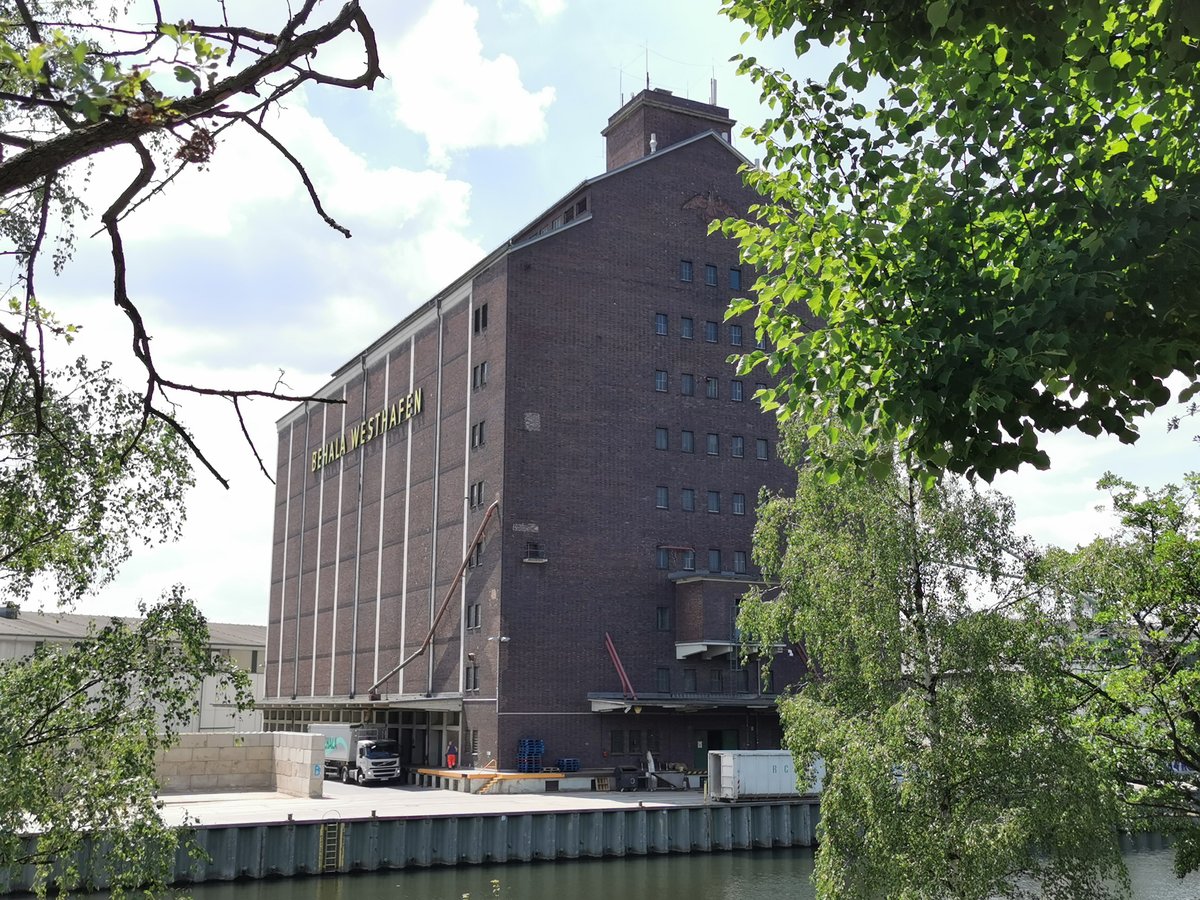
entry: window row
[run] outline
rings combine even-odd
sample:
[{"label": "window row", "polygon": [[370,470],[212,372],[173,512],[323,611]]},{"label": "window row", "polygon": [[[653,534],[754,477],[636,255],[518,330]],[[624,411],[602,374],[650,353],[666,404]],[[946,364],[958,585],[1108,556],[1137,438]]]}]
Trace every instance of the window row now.
[{"label": "window row", "polygon": [[[707,672],[706,693],[715,694],[725,693],[729,690],[746,693],[750,691],[750,672],[747,668],[737,669],[710,668]],[[658,694],[671,694],[671,670],[666,667],[656,668],[655,689]],[[682,692],[688,694],[701,692],[696,669],[689,668],[682,671]],[[765,692],[772,693],[773,689],[767,687]],[[616,736],[620,732],[612,732]]]},{"label": "window row", "polygon": [[[740,435],[729,435],[730,456],[742,459],[745,455],[746,445],[745,438]],[[695,432],[688,430],[680,430],[679,451],[686,453],[695,453]],[[705,450],[707,455],[714,456],[720,455],[721,434],[717,433],[707,433],[705,437]],[[670,449],[670,433],[667,427],[655,427],[655,449],[665,451]],[[755,458],[766,461],[769,457],[769,443],[767,438],[755,438]]]},{"label": "window row", "polygon": [[[708,343],[720,343],[720,323],[713,320],[706,320],[703,324],[703,340]],[[692,317],[682,316],[679,325],[681,338],[685,340],[695,340],[696,324]],[[731,346],[740,347],[744,345],[744,330],[741,324],[729,324],[728,329],[728,338]],[[656,313],[654,323],[655,334],[661,336],[668,336],[670,332],[669,317],[666,313]],[[755,346],[759,349],[765,349],[765,341],[760,339],[755,341]]]},{"label": "window row", "polygon": [[[748,554],[743,550],[734,550],[731,555],[724,555],[720,548],[710,548],[707,552],[707,572],[712,574],[729,573],[739,575],[747,574]],[[656,567],[660,570],[671,570],[676,568],[684,572],[697,571],[697,551],[689,548],[658,547],[656,554]],[[732,569],[725,569],[724,563],[732,563]]]},{"label": "window row", "polygon": [[[683,282],[694,282],[695,268],[693,260],[680,260],[679,279]],[[704,283],[709,286],[717,286],[719,270],[717,265],[710,264],[704,264]],[[740,268],[729,268],[728,273],[729,289],[734,290],[740,290],[742,285],[741,272]]]},{"label": "window row", "polygon": [[[697,491],[693,488],[681,488],[679,495],[679,508],[686,512],[694,512],[697,508]],[[718,490],[706,490],[705,495],[705,508],[708,513],[720,514],[722,510],[722,492]],[[730,510],[733,515],[745,515],[746,507],[745,494],[738,492],[732,492],[730,502]],[[656,508],[663,509],[670,509],[670,490],[668,486],[661,485],[656,487]]]},{"label": "window row", "polygon": [[[692,373],[680,373],[679,380],[680,395],[685,396],[696,396],[697,376]],[[720,378],[714,376],[702,376],[705,397],[709,399],[721,399]],[[670,386],[670,376],[667,370],[655,370],[654,385],[656,392],[669,392]],[[736,379],[730,381],[729,395],[732,402],[742,402],[745,398],[745,386],[743,381]],[[755,391],[766,389],[765,383],[755,383]]]}]

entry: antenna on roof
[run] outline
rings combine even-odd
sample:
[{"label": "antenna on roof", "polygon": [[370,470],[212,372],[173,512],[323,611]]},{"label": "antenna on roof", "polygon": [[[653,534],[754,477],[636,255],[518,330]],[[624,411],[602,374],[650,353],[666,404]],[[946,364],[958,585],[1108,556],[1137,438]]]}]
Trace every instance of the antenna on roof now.
[{"label": "antenna on roof", "polygon": [[645,68],[646,90],[650,90],[650,80],[648,58],[648,42],[644,43],[645,59]]},{"label": "antenna on roof", "polygon": [[710,98],[709,103],[713,106],[717,106],[717,81],[714,74],[714,77],[710,78]]}]

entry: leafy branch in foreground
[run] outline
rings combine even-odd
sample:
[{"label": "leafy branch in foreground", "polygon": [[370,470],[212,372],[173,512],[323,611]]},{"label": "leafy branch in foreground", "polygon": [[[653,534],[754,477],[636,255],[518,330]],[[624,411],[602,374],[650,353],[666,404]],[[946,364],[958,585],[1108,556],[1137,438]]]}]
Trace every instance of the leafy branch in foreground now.
[{"label": "leafy branch in foreground", "polygon": [[[0,338],[34,385],[35,417],[40,417],[42,386],[47,375],[45,335],[39,324],[36,274],[53,222],[66,237],[53,254],[56,267],[71,253],[71,223],[85,208],[71,176],[73,166],[125,148],[136,154],[139,170],[108,202],[99,220],[112,248],[113,300],[131,325],[133,354],[147,373],[141,406],[144,426],[155,420],[175,433],[222,485],[226,483],[179,420],[165,393],[179,391],[226,398],[241,422],[243,401],[258,397],[306,401],[277,389],[234,389],[195,385],[170,378],[152,354],[150,333],[127,287],[127,262],[120,224],[146,200],[167,188],[184,167],[205,165],[227,129],[243,126],[267,140],[297,170],[321,218],[347,237],[351,233],[326,213],[301,161],[268,132],[263,121],[293,92],[308,84],[344,89],[371,88],[382,75],[374,32],[357,0],[351,0],[323,21],[316,19],[323,6],[320,0],[306,0],[288,13],[275,32],[230,22],[223,2],[210,5],[217,23],[165,22],[158,3],[149,8],[151,22],[131,25],[100,14],[95,0],[7,0],[0,4],[0,146],[11,150],[0,157],[0,233],[9,240],[20,271],[24,319],[14,326],[0,323]],[[365,55],[360,74],[345,77],[324,71],[314,63],[319,50],[347,34],[356,34]]]},{"label": "leafy branch in foreground", "polygon": [[876,450],[896,445],[928,474],[965,473],[991,480],[998,471],[1051,465],[1039,435],[1071,429],[1136,441],[1139,418],[1173,400],[1165,379],[1182,375],[1184,403],[1200,389],[1200,94],[1200,8],[1191,0],[1089,0],[1054,4],[991,0],[724,0],[723,13],[748,27],[746,38],[790,36],[800,57],[813,45],[838,46],[845,54],[823,80],[801,80],[746,53],[739,67],[759,88],[771,117],[749,133],[764,164],[745,176],[762,197],[745,220],[729,219],[720,226],[759,274],[750,299],[734,302],[730,316],[753,311],[768,348],[741,356],[742,371],[763,366],[777,377],[761,399],[783,417],[800,417],[813,433],[834,429],[857,436],[856,452],[813,459],[834,476],[865,466]]},{"label": "leafy branch in foreground", "polygon": [[6,713],[0,721],[0,755],[7,773],[0,783],[0,865],[11,872],[28,865],[36,866],[38,894],[89,889],[79,855],[88,840],[96,849],[89,861],[92,877],[110,882],[117,893],[137,887],[162,888],[173,867],[175,850],[185,835],[163,824],[156,805],[155,753],[171,745],[178,730],[188,722],[202,678],[216,679],[231,703],[243,709],[251,702],[247,676],[228,661],[211,653],[205,619],[177,587],[151,608],[143,608],[141,621],[113,620],[74,646],[45,645],[29,658],[0,661],[0,702]]}]

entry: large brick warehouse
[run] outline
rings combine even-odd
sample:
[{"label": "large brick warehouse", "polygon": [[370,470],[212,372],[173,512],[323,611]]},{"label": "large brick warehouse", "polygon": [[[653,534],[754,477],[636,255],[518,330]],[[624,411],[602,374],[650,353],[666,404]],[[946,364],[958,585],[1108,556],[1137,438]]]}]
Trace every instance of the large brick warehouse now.
[{"label": "large brick warehouse", "polygon": [[707,750],[779,747],[774,688],[796,674],[798,659],[777,656],[773,683],[763,684],[757,663],[742,665],[734,625],[737,600],[756,579],[749,548],[759,488],[786,488],[795,476],[777,457],[775,424],[753,401],[756,383],[738,378],[727,357],[756,340],[750,323],[723,319],[729,299],[750,287],[732,242],[707,232],[712,219],[745,210],[751,199],[736,170],[746,160],[731,146],[728,110],[648,89],[627,102],[607,123],[607,172],[578,185],[538,218],[341,368],[316,395],[345,402],[299,406],[280,419],[264,720],[268,729],[318,728],[322,722],[372,722],[391,726],[407,765],[440,764],[449,741],[458,743],[462,763],[516,769],[522,739],[543,740],[545,764],[567,757],[592,767],[635,764],[650,750],[661,764],[702,765]]}]

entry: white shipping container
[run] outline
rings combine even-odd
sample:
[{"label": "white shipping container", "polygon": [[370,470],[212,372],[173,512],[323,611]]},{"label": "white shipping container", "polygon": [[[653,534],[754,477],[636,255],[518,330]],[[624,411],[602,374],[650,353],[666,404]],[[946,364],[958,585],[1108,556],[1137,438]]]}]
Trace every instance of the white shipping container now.
[{"label": "white shipping container", "polygon": [[823,763],[818,759],[813,785],[798,786],[793,758],[788,750],[742,750],[738,751],[710,751],[708,757],[709,783],[709,795],[712,799],[731,802],[739,800],[781,797],[794,797],[818,793],[824,777]]}]

